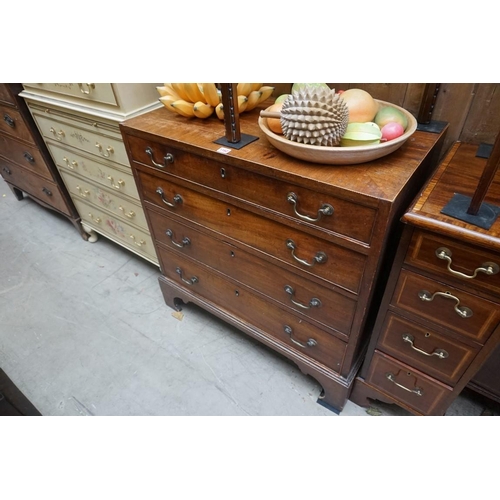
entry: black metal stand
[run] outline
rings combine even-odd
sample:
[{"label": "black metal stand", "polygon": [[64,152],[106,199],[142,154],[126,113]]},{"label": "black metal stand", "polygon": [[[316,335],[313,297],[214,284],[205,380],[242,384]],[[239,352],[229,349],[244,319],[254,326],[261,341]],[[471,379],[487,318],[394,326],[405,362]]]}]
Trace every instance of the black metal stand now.
[{"label": "black metal stand", "polygon": [[224,114],[225,136],[214,141],[214,143],[220,144],[235,149],[240,149],[254,141],[258,140],[258,137],[246,134],[242,134],[240,130],[239,116],[238,107],[236,102],[237,98],[237,84],[231,83],[221,83],[222,101]]}]

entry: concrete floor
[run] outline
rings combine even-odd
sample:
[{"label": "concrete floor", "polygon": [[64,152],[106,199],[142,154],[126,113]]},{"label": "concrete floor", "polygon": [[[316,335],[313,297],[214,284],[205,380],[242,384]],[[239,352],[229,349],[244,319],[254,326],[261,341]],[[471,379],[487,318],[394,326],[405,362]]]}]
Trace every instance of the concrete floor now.
[{"label": "concrete floor", "polygon": [[[315,380],[302,374],[294,364],[194,305],[186,305],[180,317],[164,303],[158,283],[159,269],[103,237],[94,243],[84,242],[70,221],[28,199],[17,201],[4,181],[0,179],[0,366],[44,416],[151,416],[197,415],[202,416],[337,416],[316,402],[322,389]],[[448,411],[447,415],[476,415],[499,414],[486,403],[467,396],[459,398]],[[349,401],[340,416],[409,415],[397,407],[375,403],[368,411]]]}]

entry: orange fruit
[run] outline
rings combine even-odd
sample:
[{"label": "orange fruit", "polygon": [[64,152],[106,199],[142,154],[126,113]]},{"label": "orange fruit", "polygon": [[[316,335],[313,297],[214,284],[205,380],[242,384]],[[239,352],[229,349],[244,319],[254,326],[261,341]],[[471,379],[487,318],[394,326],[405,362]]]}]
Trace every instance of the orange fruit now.
[{"label": "orange fruit", "polygon": [[[279,118],[267,118],[267,124],[270,130],[275,133],[278,134],[282,135],[283,133],[281,123]],[[283,105],[283,102],[278,102],[280,103],[275,103],[269,107],[267,111],[272,112],[276,112],[280,113]]]},{"label": "orange fruit", "polygon": [[348,108],[349,112],[349,123],[359,123],[372,122],[378,111],[379,106],[378,104],[369,93],[361,89],[352,88],[345,91],[341,94],[341,96]]}]

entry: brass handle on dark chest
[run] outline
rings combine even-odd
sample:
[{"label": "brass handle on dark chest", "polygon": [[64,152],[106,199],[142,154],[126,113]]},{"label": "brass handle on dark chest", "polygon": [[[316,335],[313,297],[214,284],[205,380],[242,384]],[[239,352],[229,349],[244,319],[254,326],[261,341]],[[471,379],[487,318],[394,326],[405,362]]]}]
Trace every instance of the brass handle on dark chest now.
[{"label": "brass handle on dark chest", "polygon": [[316,218],[310,216],[299,213],[297,209],[298,201],[298,196],[293,192],[289,192],[287,195],[287,201],[293,205],[294,211],[297,216],[302,219],[308,221],[312,222],[316,222],[320,220],[324,216],[330,216],[334,214],[334,209],[332,205],[328,204],[323,204],[318,210]]},{"label": "brass handle on dark chest", "polygon": [[310,263],[305,260],[299,258],[294,254],[296,247],[295,243],[292,239],[287,239],[286,244],[287,248],[291,249],[292,257],[298,262],[311,268],[316,263],[320,264],[326,262],[328,256],[322,251],[317,252],[313,259],[313,263]]},{"label": "brass handle on dark chest", "polygon": [[176,268],[176,273],[179,274],[180,278],[185,284],[189,285],[193,285],[197,283],[198,283],[199,279],[195,276],[188,280],[183,278],[183,273],[181,268],[179,267]]},{"label": "brass handle on dark chest", "polygon": [[321,303],[320,299],[316,298],[311,298],[308,305],[305,305],[294,300],[293,297],[295,293],[295,291],[291,285],[285,285],[284,289],[286,293],[290,295],[291,297],[290,299],[293,304],[301,308],[305,309],[309,309],[315,307],[320,307]]},{"label": "brass handle on dark chest", "polygon": [[173,232],[171,229],[167,229],[166,231],[166,235],[169,236],[173,245],[179,247],[179,248],[183,248],[185,246],[190,245],[191,242],[189,238],[187,237],[185,237],[183,238],[181,243],[177,243],[173,238],[174,237]]},{"label": "brass handle on dark chest", "polygon": [[397,382],[394,374],[390,372],[389,372],[385,374],[386,378],[397,386],[411,393],[421,396],[423,395],[423,391],[420,387],[409,388]]},{"label": "brass handle on dark chest", "polygon": [[284,331],[290,336],[290,340],[295,344],[303,348],[313,347],[317,345],[317,341],[311,338],[309,339],[308,340],[306,344],[304,344],[295,340],[292,336],[293,334],[293,329],[288,325],[284,325]]},{"label": "brass handle on dark chest", "polygon": [[421,290],[418,294],[419,298],[423,301],[430,302],[434,300],[438,296],[456,301],[456,304],[454,305],[454,309],[459,316],[463,318],[468,318],[473,315],[473,311],[469,308],[465,306],[460,306],[460,299],[449,292],[436,292],[431,295],[429,291],[425,290]]},{"label": "brass handle on dark chest", "polygon": [[500,271],[500,268],[498,264],[491,262],[487,262],[483,263],[480,267],[476,268],[471,275],[466,274],[455,270],[451,268],[452,260],[452,252],[448,248],[444,247],[439,247],[435,252],[436,256],[440,259],[447,261],[447,268],[450,273],[454,275],[462,278],[471,279],[475,278],[479,272],[483,273],[489,276],[496,274]]},{"label": "brass handle on dark chest", "polygon": [[4,114],[4,120],[7,124],[9,126],[13,128],[15,127],[15,120],[7,114]]},{"label": "brass handle on dark chest", "polygon": [[163,189],[159,186],[156,190],[156,192],[161,198],[164,204],[165,204],[170,207],[175,207],[175,204],[179,204],[182,203],[182,198],[179,194],[174,195],[173,199],[173,203],[169,201],[165,198]]},{"label": "brass handle on dark chest", "polygon": [[403,341],[409,343],[412,349],[426,356],[436,356],[441,359],[446,359],[449,355],[447,351],[443,349],[436,349],[431,353],[429,353],[421,349],[417,348],[414,344],[414,338],[412,335],[408,334],[403,334],[402,337]]},{"label": "brass handle on dark chest", "polygon": [[159,168],[164,168],[166,167],[168,163],[173,163],[174,159],[173,155],[171,153],[167,153],[164,157],[163,160],[163,164],[156,162],[154,158],[154,153],[151,147],[147,147],[145,150],[146,153],[150,158],[153,165]]}]

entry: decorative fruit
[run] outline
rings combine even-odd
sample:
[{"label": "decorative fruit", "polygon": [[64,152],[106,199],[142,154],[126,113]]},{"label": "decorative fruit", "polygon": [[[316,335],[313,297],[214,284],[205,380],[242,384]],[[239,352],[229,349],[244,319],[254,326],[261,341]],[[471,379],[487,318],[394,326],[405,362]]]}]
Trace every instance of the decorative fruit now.
[{"label": "decorative fruit", "polygon": [[393,122],[400,123],[404,130],[406,130],[408,123],[407,117],[398,109],[392,106],[383,106],[377,113],[373,121],[382,128],[387,124]]},{"label": "decorative fruit", "polygon": [[287,99],[290,94],[282,94],[276,98],[275,103],[278,103],[283,102]]},{"label": "decorative fruit", "polygon": [[379,106],[378,104],[369,93],[361,89],[352,88],[344,91],[341,95],[349,110],[349,123],[358,123],[373,122],[374,119],[378,111]]},{"label": "decorative fruit", "polygon": [[[282,127],[281,124],[281,120],[278,118],[267,118],[267,123],[270,130],[275,133],[282,135],[283,133]],[[280,113],[282,109],[283,105],[283,101],[279,103],[275,103],[268,108],[269,113],[270,112],[275,112]]]},{"label": "decorative fruit", "polygon": [[345,133],[341,139],[340,146],[344,147],[363,146],[378,144],[382,136],[380,128],[373,122],[367,122],[365,123],[349,123]]},{"label": "decorative fruit", "polygon": [[381,136],[382,141],[389,141],[394,139],[403,135],[405,130],[401,124],[396,122],[390,122],[386,124],[381,128],[382,138]]},{"label": "decorative fruit", "polygon": [[339,146],[341,138],[345,132],[348,124],[348,109],[341,97],[328,87],[312,87],[306,86],[298,91],[294,91],[283,103],[281,114],[281,124],[284,136],[291,141],[318,146]]},{"label": "decorative fruit", "polygon": [[298,91],[304,89],[305,87],[312,88],[316,88],[321,87],[329,89],[328,85],[325,83],[293,83],[291,90],[292,95],[294,91]]}]

